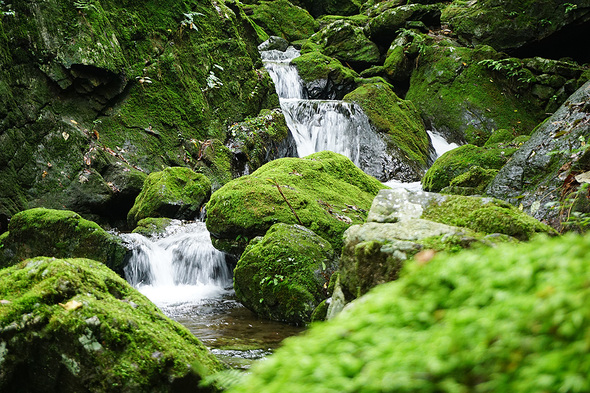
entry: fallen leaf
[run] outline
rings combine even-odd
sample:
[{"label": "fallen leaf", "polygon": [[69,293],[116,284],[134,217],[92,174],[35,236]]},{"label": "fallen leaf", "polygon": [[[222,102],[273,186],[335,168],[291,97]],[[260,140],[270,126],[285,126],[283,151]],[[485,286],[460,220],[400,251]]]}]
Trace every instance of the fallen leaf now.
[{"label": "fallen leaf", "polygon": [[70,136],[67,132],[63,131],[65,132],[62,132],[62,137],[65,138],[63,139],[67,141]]},{"label": "fallen leaf", "polygon": [[427,249],[419,252],[414,256],[414,259],[421,265],[423,265],[427,263],[435,256],[436,252],[435,250],[431,249]]},{"label": "fallen leaf", "polygon": [[67,311],[72,311],[77,309],[83,306],[82,303],[79,302],[75,300],[72,300],[66,303],[67,304],[57,303],[61,306]]},{"label": "fallen leaf", "polygon": [[71,123],[73,123],[75,125],[79,124],[74,120],[72,118],[71,121],[70,119]]},{"label": "fallen leaf", "polygon": [[580,183],[590,183],[590,171],[576,175],[575,178],[575,180]]}]

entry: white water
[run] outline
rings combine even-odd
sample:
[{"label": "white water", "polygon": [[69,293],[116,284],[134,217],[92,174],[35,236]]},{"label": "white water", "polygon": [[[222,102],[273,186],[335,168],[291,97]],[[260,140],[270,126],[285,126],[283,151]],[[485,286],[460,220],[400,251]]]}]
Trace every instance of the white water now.
[{"label": "white water", "polygon": [[361,152],[371,152],[372,156],[377,157],[381,154],[381,150],[385,149],[385,145],[372,129],[366,116],[359,106],[354,103],[332,100],[310,100],[305,98],[303,84],[298,74],[296,67],[290,64],[291,60],[299,56],[299,51],[290,46],[285,52],[274,50],[260,52],[265,66],[274,82],[280,99],[280,103],[288,126],[295,140],[299,157],[303,157],[316,152],[327,150],[341,154],[347,157],[361,169],[367,170],[371,164],[361,158]]},{"label": "white water", "polygon": [[132,244],[133,254],[128,264],[125,268],[125,275],[128,282],[160,307],[172,306],[187,303],[197,303],[205,299],[214,298],[228,292],[232,285],[231,271],[227,265],[223,253],[215,249],[211,243],[209,235],[203,222],[184,223],[177,221],[167,229],[166,235],[158,239],[150,239],[138,234],[127,234],[123,236],[126,241]]}]

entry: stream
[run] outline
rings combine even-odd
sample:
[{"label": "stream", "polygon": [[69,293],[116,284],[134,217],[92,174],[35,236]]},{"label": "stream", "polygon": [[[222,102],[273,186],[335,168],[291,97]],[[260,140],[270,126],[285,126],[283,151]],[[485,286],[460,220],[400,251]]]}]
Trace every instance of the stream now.
[{"label": "stream", "polygon": [[[150,238],[137,234],[120,235],[132,246],[133,254],[125,270],[126,280],[158,306],[166,315],[184,325],[216,355],[231,367],[247,369],[255,360],[268,356],[279,346],[284,339],[302,332],[303,328],[261,319],[237,302],[232,286],[232,272],[223,253],[213,247],[204,222],[182,222],[175,219],[163,235]],[[357,104],[332,100],[310,100],[305,98],[303,86],[295,68],[288,63],[300,53],[291,47],[284,52],[274,50],[261,53],[266,67],[275,83],[286,121],[296,141],[299,157],[323,150],[330,150],[347,156],[359,167],[370,174],[371,159],[386,153],[384,143],[373,131],[365,114]],[[447,142],[435,132],[428,131],[437,156],[458,146]],[[415,190],[421,190],[419,182],[403,183],[394,179],[383,184],[393,187],[402,187]]]}]

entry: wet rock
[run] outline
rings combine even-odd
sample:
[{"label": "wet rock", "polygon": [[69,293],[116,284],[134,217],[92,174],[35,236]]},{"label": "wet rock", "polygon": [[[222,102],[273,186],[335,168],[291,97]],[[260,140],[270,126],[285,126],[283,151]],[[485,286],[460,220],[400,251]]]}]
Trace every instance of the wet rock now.
[{"label": "wet rock", "polygon": [[289,45],[288,41],[281,37],[276,36],[272,36],[257,47],[259,51],[278,50],[283,52],[287,49]]},{"label": "wet rock", "polygon": [[297,225],[278,223],[271,227],[263,238],[254,239],[243,253],[234,271],[234,288],[239,301],[258,315],[269,319],[299,325],[310,322],[312,313],[317,306],[327,298],[327,285],[336,267],[335,255],[330,244],[307,228]]},{"label": "wet rock", "polygon": [[0,391],[83,392],[158,391],[167,392],[185,391],[180,386],[191,386],[191,391],[203,391],[198,386],[200,380],[210,373],[221,370],[223,366],[194,335],[181,325],[165,317],[159,309],[112,271],[99,262],[87,259],[60,259],[40,257],[23,261],[16,266],[0,270],[0,299],[8,299],[10,303],[0,303]]},{"label": "wet rock", "polygon": [[[565,200],[567,195],[576,199],[575,193],[580,186],[574,176],[590,169],[586,143],[590,135],[590,82],[588,82],[575,93],[549,118],[538,127],[527,142],[515,153],[510,161],[502,168],[486,190],[487,194],[506,200],[515,205],[520,206],[531,215],[558,228],[567,217],[560,217],[559,204]],[[553,208],[549,202],[558,203]]]},{"label": "wet rock", "polygon": [[[278,101],[270,78],[255,69],[262,67],[257,49],[258,39],[252,23],[237,4],[206,1],[195,3],[190,12],[175,3],[167,3],[156,9],[123,6],[109,0],[87,4],[53,0],[38,4],[27,2],[10,5],[11,12],[3,14],[1,42],[3,67],[0,71],[0,145],[0,212],[10,217],[22,209],[39,206],[75,210],[86,216],[118,224],[132,204],[137,188],[134,179],[123,180],[125,170],[115,174],[118,165],[132,173],[159,170],[164,166],[185,165],[182,140],[208,140],[213,135],[225,139],[226,124],[259,114],[260,109],[278,107]],[[109,170],[100,155],[111,157]]]},{"label": "wet rock", "polygon": [[[373,157],[369,160],[377,167],[364,170],[383,181],[394,179],[405,181],[416,181],[420,179],[430,163],[430,140],[418,112],[411,102],[400,99],[386,82],[364,84],[343,98],[347,101],[357,102],[368,117],[371,125],[386,145],[385,156],[380,158],[383,163]],[[367,152],[369,156],[375,152]]]},{"label": "wet rock", "polygon": [[128,214],[128,224],[133,228],[139,220],[148,217],[163,217],[183,219],[194,219],[200,212],[201,208],[208,199],[211,192],[211,183],[204,175],[196,173],[188,168],[180,167],[170,167],[158,172],[154,172],[147,177],[142,190]]},{"label": "wet rock", "polygon": [[331,23],[310,37],[309,41],[317,46],[318,50],[322,53],[327,56],[333,57],[344,63],[348,64],[354,69],[361,70],[379,62],[380,58],[380,52],[376,45],[365,36],[363,29],[353,24],[343,20],[338,20]]},{"label": "wet rock", "polygon": [[70,211],[36,208],[20,212],[13,216],[9,225],[9,231],[0,238],[0,267],[7,267],[26,259],[38,256],[44,256],[62,258],[73,257],[93,259],[106,265],[116,272],[122,275],[127,249],[118,237],[105,231],[95,223],[84,219],[76,213]]}]

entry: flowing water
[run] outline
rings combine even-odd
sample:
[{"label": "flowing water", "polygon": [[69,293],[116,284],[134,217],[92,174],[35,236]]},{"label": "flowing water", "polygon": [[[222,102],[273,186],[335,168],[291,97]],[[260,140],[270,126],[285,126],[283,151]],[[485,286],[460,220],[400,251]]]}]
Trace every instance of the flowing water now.
[{"label": "flowing water", "polygon": [[203,222],[187,222],[174,221],[163,236],[151,239],[138,234],[128,234],[122,235],[127,243],[131,245],[133,253],[125,269],[126,280],[152,301],[168,316],[184,325],[219,357],[233,367],[247,368],[252,361],[266,356],[276,349],[284,338],[298,333],[303,329],[258,318],[236,300],[232,286],[232,273],[223,253],[215,249],[211,243],[209,235]]},{"label": "flowing water", "polygon": [[299,157],[303,157],[316,152],[327,150],[341,154],[347,157],[365,172],[378,177],[378,173],[372,173],[380,165],[375,161],[385,155],[386,144],[377,134],[370,125],[368,117],[356,103],[334,100],[313,100],[305,98],[305,89],[295,66],[290,64],[291,60],[299,56],[299,52],[290,46],[285,52],[274,50],[261,52],[261,57],[276,87],[282,109],[288,126],[295,140]]}]

